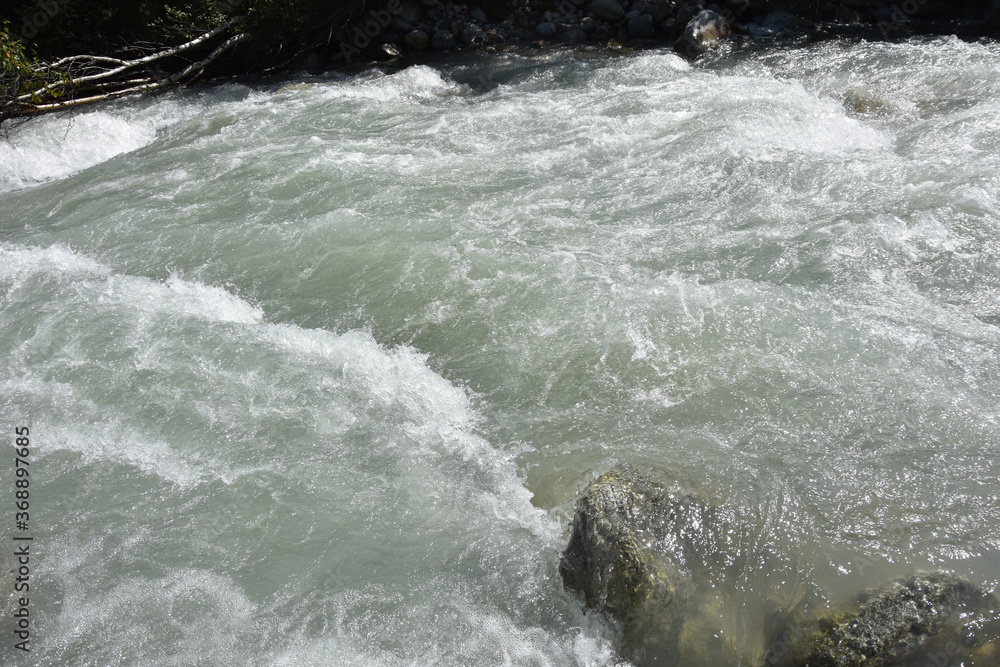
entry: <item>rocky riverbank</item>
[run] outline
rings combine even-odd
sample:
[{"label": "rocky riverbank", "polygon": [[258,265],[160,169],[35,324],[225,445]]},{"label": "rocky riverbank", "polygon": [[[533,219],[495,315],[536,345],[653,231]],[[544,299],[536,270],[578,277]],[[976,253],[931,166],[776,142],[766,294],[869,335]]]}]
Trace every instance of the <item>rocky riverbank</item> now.
[{"label": "rocky riverbank", "polygon": [[334,58],[342,64],[372,59],[383,60],[411,57],[422,52],[487,51],[521,45],[569,44],[659,46],[672,44],[688,57],[696,57],[707,45],[691,33],[699,22],[713,25],[709,41],[740,35],[751,37],[786,36],[824,37],[854,34],[874,39],[902,38],[917,34],[956,34],[970,36],[996,36],[1000,27],[1000,0],[948,4],[939,0],[834,0],[823,2],[796,0],[728,0],[717,3],[664,0],[524,0],[460,3],[438,0],[391,0],[384,9],[375,11],[340,44],[340,51]]}]

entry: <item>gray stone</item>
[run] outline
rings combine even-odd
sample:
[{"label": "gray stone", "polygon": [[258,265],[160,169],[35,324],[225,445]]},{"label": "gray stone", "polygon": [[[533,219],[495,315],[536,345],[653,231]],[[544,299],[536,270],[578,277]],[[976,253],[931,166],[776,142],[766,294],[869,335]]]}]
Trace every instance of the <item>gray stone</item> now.
[{"label": "gray stone", "polygon": [[624,18],[625,12],[618,0],[592,0],[589,6],[589,9],[597,19],[610,22],[617,22]]},{"label": "gray stone", "polygon": [[410,25],[416,25],[423,19],[424,11],[420,4],[413,2],[403,2],[397,16]]},{"label": "gray stone", "polygon": [[789,562],[754,545],[762,545],[758,528],[671,471],[657,466],[620,464],[588,485],[577,502],[569,544],[561,559],[560,571],[567,588],[581,593],[587,606],[609,613],[622,625],[622,654],[639,667],[650,665],[687,666],[761,665],[767,649],[784,629],[784,616],[774,614],[773,610],[796,610],[811,590]]},{"label": "gray stone", "polygon": [[390,60],[401,55],[399,50],[394,43],[399,40],[399,36],[391,33],[385,36],[383,43],[376,52],[376,57],[381,60]]},{"label": "gray stone", "polygon": [[634,18],[628,22],[628,27],[630,35],[634,38],[640,39],[652,37],[655,33],[655,25],[652,18],[648,13],[644,15]]},{"label": "gray stone", "polygon": [[566,42],[572,44],[580,44],[587,41],[586,33],[582,30],[577,28],[569,29],[562,35],[562,39]]},{"label": "gray stone", "polygon": [[474,7],[469,13],[470,17],[481,24],[486,24],[488,21],[488,17],[482,9],[478,7]]},{"label": "gray stone", "polygon": [[464,29],[461,35],[461,40],[463,44],[468,45],[481,44],[487,41],[487,35],[478,26],[472,25],[467,25]]},{"label": "gray stone", "polygon": [[857,11],[846,7],[840,7],[838,10],[838,19],[842,22],[852,24],[860,23],[861,17]]},{"label": "gray stone", "polygon": [[[884,665],[962,664],[961,658],[969,659],[976,649],[974,637],[969,637],[968,627],[980,625],[989,618],[995,623],[997,600],[969,582],[954,575],[939,572],[919,574],[895,581],[885,588],[868,591],[852,604],[848,611],[818,622],[819,631],[781,661],[769,658],[770,663],[790,667],[804,665],[811,667],[880,667]],[[939,645],[950,642],[950,661],[934,663],[926,662]]]},{"label": "gray stone", "polygon": [[662,0],[657,2],[651,7],[650,12],[655,23],[660,24],[673,16],[674,9],[672,3]]},{"label": "gray stone", "polygon": [[688,24],[701,10],[701,8],[685,3],[676,11],[675,20],[682,28]]},{"label": "gray stone", "polygon": [[675,41],[674,50],[691,59],[718,45],[723,40],[730,36],[731,31],[726,19],[716,12],[709,10],[703,10],[689,21],[680,37]]},{"label": "gray stone", "polygon": [[739,512],[662,466],[619,464],[590,483],[581,493],[576,506],[569,543],[558,568],[566,586],[581,595],[586,605],[614,617],[621,632],[620,653],[637,667],[698,667],[740,665],[747,667],[912,667],[1000,664],[1000,600],[958,576],[944,573],[922,573],[898,580],[833,608],[794,560],[775,552],[775,545],[789,543],[788,536],[753,511]]},{"label": "gray stone", "polygon": [[785,11],[770,12],[755,26],[759,29],[755,30],[755,34],[772,35],[791,35],[795,34],[806,27],[806,23],[799,17]]},{"label": "gray stone", "polygon": [[636,10],[632,10],[624,14],[624,19],[628,21],[637,18],[642,14]]},{"label": "gray stone", "polygon": [[423,50],[427,48],[429,44],[429,39],[427,33],[421,30],[413,30],[404,37],[405,44],[409,47],[416,50]]},{"label": "gray stone", "polygon": [[447,30],[440,29],[435,32],[430,42],[435,50],[448,50],[455,47],[455,39],[453,34]]},{"label": "gray stone", "polygon": [[556,26],[550,22],[540,22],[535,28],[535,33],[544,39],[552,39],[556,34]]}]

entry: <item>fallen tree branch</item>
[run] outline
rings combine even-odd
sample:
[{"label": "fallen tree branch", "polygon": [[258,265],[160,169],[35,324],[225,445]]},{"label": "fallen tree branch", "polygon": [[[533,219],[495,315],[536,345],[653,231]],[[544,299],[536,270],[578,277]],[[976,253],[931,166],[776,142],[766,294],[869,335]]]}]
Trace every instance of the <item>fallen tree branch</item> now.
[{"label": "fallen tree branch", "polygon": [[[79,86],[90,81],[106,81],[130,69],[155,62],[193,49],[215,37],[229,28],[230,24],[226,23],[183,44],[160,51],[144,57],[128,61],[117,61],[123,63],[113,69],[90,75],[52,83],[30,93],[23,94],[14,99],[19,102],[33,102],[62,88]],[[69,59],[85,58],[105,60],[113,62],[117,59],[91,56],[74,56]]]},{"label": "fallen tree branch", "polygon": [[31,105],[33,109],[39,112],[59,110],[94,102],[108,100],[128,95],[160,89],[179,82],[193,73],[196,75],[226,52],[249,37],[246,33],[240,33],[231,37],[213,51],[209,56],[166,78],[160,80],[119,89],[97,95],[81,98],[76,98],[55,102]]}]

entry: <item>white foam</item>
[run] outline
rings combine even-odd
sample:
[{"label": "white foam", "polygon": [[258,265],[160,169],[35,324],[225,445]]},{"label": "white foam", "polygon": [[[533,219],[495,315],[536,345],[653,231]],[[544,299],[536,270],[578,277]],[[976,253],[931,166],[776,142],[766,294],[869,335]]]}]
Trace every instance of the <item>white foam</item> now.
[{"label": "white foam", "polygon": [[443,77],[439,71],[423,65],[415,65],[393,74],[358,78],[342,82],[335,82],[316,88],[312,87],[301,89],[303,94],[312,94],[316,92],[325,98],[362,99],[385,102],[404,101],[431,101],[450,96],[471,94],[471,88]]},{"label": "white foam", "polygon": [[152,143],[160,130],[191,114],[191,110],[170,99],[164,99],[151,105],[147,102],[137,101],[95,107],[76,112],[47,115],[30,121],[12,130],[8,141],[0,141],[0,193],[68,177],[122,154],[136,150]]},{"label": "white foam", "polygon": [[[73,656],[85,662],[93,657],[94,647],[112,648],[116,657],[110,662],[155,665],[191,665],[206,661],[216,664],[251,664],[257,640],[266,629],[256,615],[258,608],[227,576],[195,568],[179,568],[152,578],[133,575],[116,575],[110,588],[96,589],[89,578],[80,578],[79,571],[93,568],[94,550],[102,546],[103,540],[92,540],[87,545],[54,548],[52,557],[60,566],[63,595],[59,615],[46,623],[47,640],[32,649],[39,654],[40,663],[67,661],[67,648],[75,652],[86,646],[87,655]],[[156,538],[143,530],[128,537],[121,550],[128,552],[128,542],[150,542]],[[150,625],[159,629],[158,641],[151,640]],[[127,553],[110,557],[128,559]]]},{"label": "white foam", "polygon": [[[841,155],[859,151],[884,151],[892,147],[889,137],[876,128],[848,116],[842,104],[833,99],[820,97],[807,90],[798,82],[780,82],[756,79],[728,78],[719,84],[726,89],[726,98],[716,95],[716,102],[726,106],[726,115],[733,117],[728,143],[731,148],[739,153],[763,159],[782,159],[786,153]],[[739,88],[740,93],[734,94],[729,88]]]},{"label": "white foam", "polygon": [[107,267],[85,256],[78,254],[65,245],[57,244],[46,248],[22,246],[0,243],[0,278],[19,283],[29,276],[41,273],[53,273],[80,277],[90,275],[97,277],[106,277],[110,272]]}]

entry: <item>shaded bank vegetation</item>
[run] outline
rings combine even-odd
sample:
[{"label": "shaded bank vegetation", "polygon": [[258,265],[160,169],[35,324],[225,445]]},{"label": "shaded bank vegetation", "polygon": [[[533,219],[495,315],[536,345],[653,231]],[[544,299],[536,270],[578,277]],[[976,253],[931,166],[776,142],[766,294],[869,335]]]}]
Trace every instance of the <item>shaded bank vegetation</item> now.
[{"label": "shaded bank vegetation", "polygon": [[267,73],[288,68],[308,54],[317,59],[338,48],[350,29],[372,11],[383,11],[390,0],[342,0],[335,2],[316,0],[198,0],[171,3],[137,2],[122,0],[36,0],[32,2],[14,0],[0,9],[0,120],[31,115],[103,99],[190,82],[206,76]]}]

